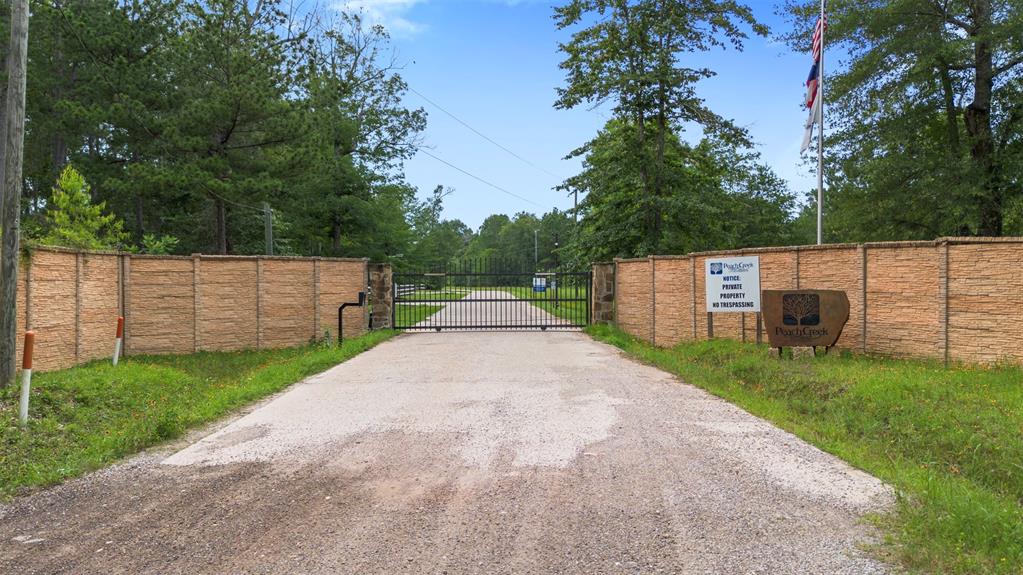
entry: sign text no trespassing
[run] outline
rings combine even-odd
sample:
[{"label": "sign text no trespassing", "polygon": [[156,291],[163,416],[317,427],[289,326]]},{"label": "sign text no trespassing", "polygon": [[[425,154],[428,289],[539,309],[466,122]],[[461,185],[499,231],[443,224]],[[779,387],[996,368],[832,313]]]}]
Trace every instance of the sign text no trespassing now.
[{"label": "sign text no trespassing", "polygon": [[760,279],[759,256],[716,258],[712,257],[705,259],[706,299],[708,312],[760,312]]}]

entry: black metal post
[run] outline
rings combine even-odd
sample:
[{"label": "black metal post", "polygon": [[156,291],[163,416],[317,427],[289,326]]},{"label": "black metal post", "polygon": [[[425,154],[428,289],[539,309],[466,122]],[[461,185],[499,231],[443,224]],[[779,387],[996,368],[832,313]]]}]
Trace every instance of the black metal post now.
[{"label": "black metal post", "polygon": [[366,292],[361,290],[358,294],[358,302],[354,303],[350,302],[341,304],[338,309],[338,334],[337,339],[339,346],[343,339],[343,312],[345,308],[350,306],[355,307],[363,307],[366,299]]}]

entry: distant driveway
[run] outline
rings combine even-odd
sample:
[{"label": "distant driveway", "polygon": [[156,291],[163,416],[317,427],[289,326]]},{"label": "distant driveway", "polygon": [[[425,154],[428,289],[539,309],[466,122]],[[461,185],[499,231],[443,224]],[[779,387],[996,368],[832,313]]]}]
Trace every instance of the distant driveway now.
[{"label": "distant driveway", "polygon": [[[571,327],[573,322],[547,312],[538,305],[517,297],[507,291],[499,289],[472,290],[462,298],[443,304],[442,308],[418,323],[418,327],[434,327],[476,329],[483,327],[517,328],[541,325]],[[539,303],[542,299],[534,301]]]},{"label": "distant driveway", "polygon": [[655,369],[634,362],[580,333],[430,333],[401,336],[307,381],[177,453],[148,455],[0,508],[0,573],[633,573],[884,573],[886,568],[865,556],[859,547],[874,535],[859,517],[890,502],[890,491],[876,480],[759,419]]}]

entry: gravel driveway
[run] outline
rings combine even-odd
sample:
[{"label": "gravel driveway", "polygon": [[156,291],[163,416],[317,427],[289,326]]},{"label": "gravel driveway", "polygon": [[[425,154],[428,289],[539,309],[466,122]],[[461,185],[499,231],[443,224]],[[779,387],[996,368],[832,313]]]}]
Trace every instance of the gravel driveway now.
[{"label": "gravel driveway", "polygon": [[776,573],[884,573],[886,569],[859,550],[875,536],[859,518],[890,503],[891,492],[879,481],[740,410],[662,372],[626,359],[615,349],[573,332],[429,333],[401,336],[296,386],[175,453],[155,452],[0,508],[0,573]]},{"label": "gravel driveway", "polygon": [[[506,329],[523,328],[539,325],[572,327],[573,322],[549,313],[540,307],[500,289],[473,290],[460,299],[445,304],[436,312],[417,324],[418,327],[470,328],[470,326],[501,326]],[[552,293],[542,297],[555,297]],[[577,322],[583,318],[575,318]]]}]

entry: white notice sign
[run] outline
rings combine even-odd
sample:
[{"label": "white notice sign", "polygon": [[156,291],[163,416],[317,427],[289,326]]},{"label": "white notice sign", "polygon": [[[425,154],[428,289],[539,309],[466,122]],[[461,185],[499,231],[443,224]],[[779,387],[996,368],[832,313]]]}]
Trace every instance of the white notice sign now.
[{"label": "white notice sign", "polygon": [[758,255],[747,257],[711,257],[705,260],[706,272],[706,299],[708,312],[760,312],[760,276]]}]

